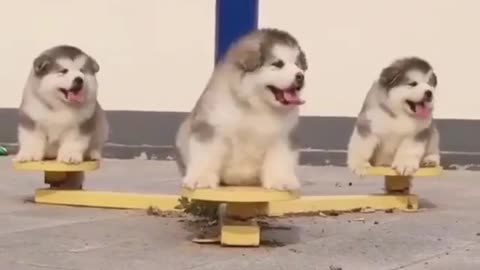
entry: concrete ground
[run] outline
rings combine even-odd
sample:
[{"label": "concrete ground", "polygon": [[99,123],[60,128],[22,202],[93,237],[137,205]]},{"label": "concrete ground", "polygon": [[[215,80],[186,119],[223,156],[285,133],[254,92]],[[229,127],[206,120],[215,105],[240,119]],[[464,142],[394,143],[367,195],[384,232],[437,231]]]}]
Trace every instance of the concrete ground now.
[{"label": "concrete ground", "polygon": [[[215,245],[199,245],[189,241],[192,233],[186,222],[187,217],[161,217],[149,215],[144,211],[95,209],[60,206],[36,205],[28,201],[34,189],[43,186],[40,173],[12,171],[10,158],[0,158],[0,269],[10,270],[61,269],[117,270],[126,269],[193,269],[197,270],[218,269],[250,269],[353,270],[436,269],[474,270],[480,267],[480,172],[464,171],[447,171],[442,177],[418,179],[414,182],[414,191],[422,197],[422,210],[415,213],[389,213],[345,214],[334,217],[299,217],[268,220],[269,227],[264,230],[265,246],[258,248],[222,248]],[[102,164],[102,169],[88,174],[87,189],[119,191],[178,193],[179,177],[173,162],[139,160],[105,160]],[[381,191],[383,182],[380,177],[362,180],[353,177],[345,168],[331,167],[300,167],[300,173],[304,182],[304,194],[361,194]]]}]

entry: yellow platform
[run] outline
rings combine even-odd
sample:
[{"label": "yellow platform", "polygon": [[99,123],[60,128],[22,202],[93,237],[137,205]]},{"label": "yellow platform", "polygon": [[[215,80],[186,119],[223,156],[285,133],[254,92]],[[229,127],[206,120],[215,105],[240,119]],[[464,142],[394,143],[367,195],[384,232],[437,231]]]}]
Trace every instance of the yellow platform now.
[{"label": "yellow platform", "polygon": [[55,172],[68,172],[89,171],[93,171],[98,169],[100,165],[99,161],[87,161],[77,164],[69,164],[58,162],[53,160],[51,161],[27,162],[14,162],[14,168],[18,170],[46,171]]},{"label": "yellow platform", "polygon": [[100,165],[100,161],[87,161],[76,164],[68,164],[51,160],[45,160],[47,161],[31,162],[14,162],[13,165],[15,169],[19,170],[40,171],[44,171],[44,182],[49,185],[53,189],[59,189],[80,190],[82,189],[86,171],[93,171],[98,169]]}]

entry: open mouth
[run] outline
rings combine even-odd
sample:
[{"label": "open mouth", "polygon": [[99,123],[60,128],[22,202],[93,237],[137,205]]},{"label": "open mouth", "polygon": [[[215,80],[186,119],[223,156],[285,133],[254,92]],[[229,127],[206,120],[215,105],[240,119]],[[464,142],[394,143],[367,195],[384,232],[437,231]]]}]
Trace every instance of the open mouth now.
[{"label": "open mouth", "polygon": [[426,118],[430,117],[432,112],[432,108],[429,102],[424,101],[416,102],[409,100],[407,100],[405,101],[413,113],[417,116],[421,118]]},{"label": "open mouth", "polygon": [[300,88],[296,87],[291,87],[287,89],[283,89],[283,90],[271,85],[266,86],[272,93],[277,101],[284,105],[301,105],[305,103],[305,101],[300,98],[299,94]]},{"label": "open mouth", "polygon": [[73,87],[69,89],[68,90],[64,88],[59,88],[59,90],[64,96],[66,100],[72,103],[82,103],[84,100],[84,94],[82,90],[82,88],[77,87]]}]

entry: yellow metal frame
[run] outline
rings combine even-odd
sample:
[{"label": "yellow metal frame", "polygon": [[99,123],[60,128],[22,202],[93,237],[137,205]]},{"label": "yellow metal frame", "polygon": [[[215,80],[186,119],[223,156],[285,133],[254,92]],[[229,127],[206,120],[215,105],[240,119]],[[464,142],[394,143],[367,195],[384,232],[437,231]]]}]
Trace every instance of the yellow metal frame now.
[{"label": "yellow metal frame", "polygon": [[[410,192],[410,186],[413,177],[439,176],[443,171],[442,167],[421,168],[413,176],[400,176],[393,169],[386,167],[373,167],[368,170],[368,174],[372,176],[383,176],[385,180],[385,194],[353,195],[301,196],[297,193],[269,190],[259,187],[220,187],[216,189],[210,189],[182,190],[180,195],[128,193],[94,191],[78,189],[70,190],[49,188],[45,189],[37,189],[35,193],[35,202],[47,204],[129,209],[147,209],[152,206],[162,211],[179,211],[180,197],[187,197],[194,200],[214,201],[227,203],[227,210],[222,219],[222,229],[220,235],[221,243],[225,245],[258,245],[260,229],[251,219],[247,225],[235,219],[239,216],[253,216],[258,215],[277,216],[327,211],[334,211],[345,212],[369,208],[379,210],[395,209],[406,210],[418,210],[418,197]],[[99,161],[90,161],[73,165],[60,163],[53,161],[43,161],[45,162],[14,163],[15,169],[44,171],[46,180],[50,183],[57,181],[64,181],[65,176],[74,173],[81,173],[98,169]]]}]

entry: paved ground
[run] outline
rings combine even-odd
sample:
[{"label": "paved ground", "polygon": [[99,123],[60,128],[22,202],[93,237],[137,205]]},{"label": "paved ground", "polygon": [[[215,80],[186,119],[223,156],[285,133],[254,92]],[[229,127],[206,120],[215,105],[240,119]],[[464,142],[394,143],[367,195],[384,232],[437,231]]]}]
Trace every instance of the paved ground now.
[{"label": "paved ground", "polygon": [[[9,159],[0,157],[0,269],[10,270],[57,269],[117,270],[126,269],[193,269],[197,270],[218,269],[232,270],[249,269],[353,270],[434,269],[477,270],[480,265],[480,172],[462,171],[450,171],[438,179],[418,179],[414,184],[414,191],[423,197],[422,211],[415,213],[398,213],[346,214],[335,217],[309,217],[285,218],[269,221],[271,225],[280,227],[264,231],[268,245],[260,248],[221,248],[210,245],[198,245],[188,241],[191,233],[183,218],[164,218],[148,215],[143,211],[109,210],[29,204],[28,199],[35,188],[43,186],[40,173],[13,172]],[[179,180],[176,168],[172,162],[136,160],[105,160],[100,171],[90,173],[86,188],[119,191],[177,193]],[[357,180],[345,168],[329,167],[301,167],[300,172],[305,185],[304,193],[317,194],[352,194],[381,191],[382,182],[380,178]]]}]

